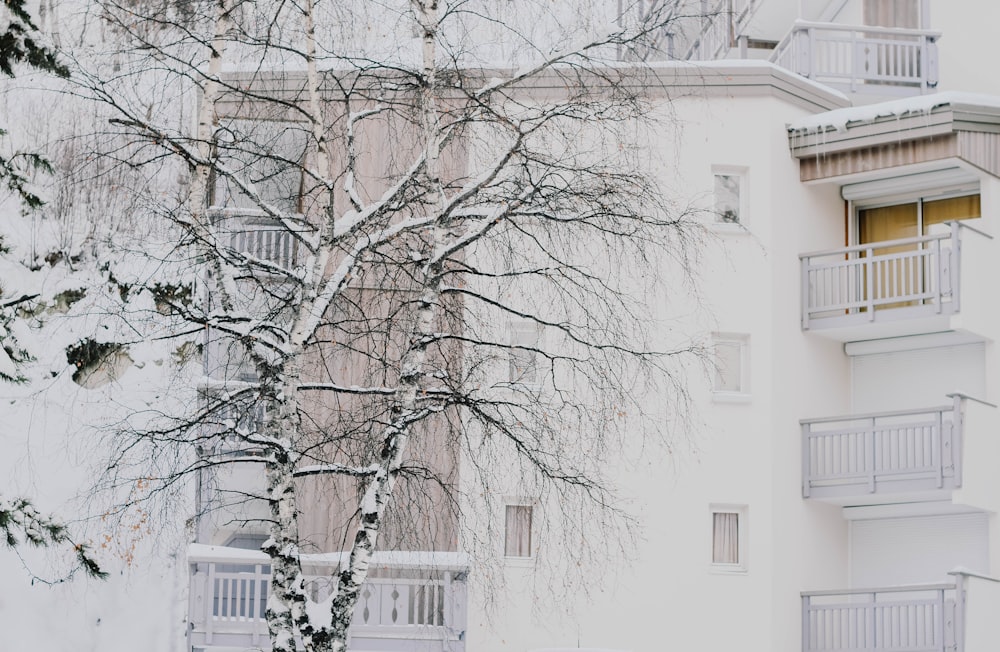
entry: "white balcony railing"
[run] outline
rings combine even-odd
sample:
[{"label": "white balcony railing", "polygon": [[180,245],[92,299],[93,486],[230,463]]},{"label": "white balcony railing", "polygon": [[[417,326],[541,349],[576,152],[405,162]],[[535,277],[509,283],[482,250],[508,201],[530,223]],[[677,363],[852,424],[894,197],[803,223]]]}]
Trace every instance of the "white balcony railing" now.
[{"label": "white balcony railing", "polygon": [[[458,553],[389,553],[376,553],[372,575],[363,587],[354,613],[350,633],[356,644],[363,639],[420,642],[420,649],[463,651],[466,625],[465,575],[469,566]],[[191,568],[190,612],[191,645],[258,646],[268,641],[265,614],[270,575],[267,557],[261,553],[194,544],[188,555]],[[307,569],[306,587],[311,599],[319,603],[329,596],[341,556],[335,555],[304,555],[303,565]]]},{"label": "white balcony railing", "polygon": [[879,314],[889,309],[908,309],[914,316],[957,313],[959,309],[960,222],[951,222],[948,233],[877,242],[800,255],[802,279],[802,328],[855,325],[876,320]]},{"label": "white balcony railing", "polygon": [[745,29],[761,3],[761,0],[718,0],[713,7],[704,13],[702,28],[686,52],[685,60],[711,60],[724,58],[742,36]]},{"label": "white balcony railing", "polygon": [[938,66],[937,43],[941,33],[927,30],[859,26],[847,26],[838,24],[797,21],[792,29],[778,45],[771,57],[771,61],[793,72],[820,82],[842,87],[852,91],[876,86],[879,93],[893,94],[922,93],[934,88],[938,81]]},{"label": "white balcony railing", "polygon": [[801,421],[802,433],[803,496],[861,495],[904,490],[931,490],[961,487],[962,481],[963,394],[952,394],[952,405],[932,408],[831,417]]},{"label": "white balcony railing", "polygon": [[802,652],[857,652],[879,650],[898,652],[962,652],[956,641],[960,640],[963,617],[962,589],[960,584],[935,584],[843,591],[818,591],[802,593]]},{"label": "white balcony railing", "polygon": [[220,245],[262,262],[271,264],[284,270],[292,270],[302,262],[302,249],[296,236],[286,225],[260,212],[247,209],[214,208],[210,211],[220,237]]}]

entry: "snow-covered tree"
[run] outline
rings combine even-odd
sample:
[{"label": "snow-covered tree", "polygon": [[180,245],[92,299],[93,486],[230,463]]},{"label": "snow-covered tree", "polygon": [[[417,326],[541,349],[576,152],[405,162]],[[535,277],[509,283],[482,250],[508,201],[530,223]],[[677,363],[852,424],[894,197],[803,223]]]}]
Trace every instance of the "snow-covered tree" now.
[{"label": "snow-covered tree", "polygon": [[[122,289],[132,341],[175,339],[201,348],[204,367],[197,401],[155,404],[109,430],[103,488],[128,491],[125,504],[175,491],[187,480],[205,482],[226,466],[258,464],[266,478],[265,489],[227,498],[266,505],[271,574],[267,619],[275,652],[343,650],[355,604],[379,548],[475,550],[494,546],[488,510],[502,493],[533,496],[551,547],[568,566],[605,557],[631,523],[617,505],[604,460],[609,451],[645,442],[642,417],[655,411],[640,398],[655,393],[681,413],[686,394],[679,366],[699,356],[696,347],[651,330],[643,293],[686,289],[683,275],[659,285],[653,269],[687,270],[698,232],[686,213],[665,199],[642,146],[652,105],[645,92],[657,83],[656,71],[643,63],[679,14],[676,2],[511,3],[506,0],[392,0],[388,2],[108,2],[101,3],[101,16],[117,39],[104,69],[97,54],[80,59],[77,79],[108,118],[101,152],[118,167],[143,176],[140,212],[157,234],[172,233],[172,248],[132,247],[145,266],[113,264],[105,271]],[[328,593],[317,601],[305,583],[302,552],[348,550]],[[83,340],[69,354],[82,372],[127,365],[126,342]],[[315,496],[324,500],[323,526],[301,527],[301,518],[316,518]],[[205,513],[225,507],[226,496],[199,505]],[[141,312],[124,297],[147,297]]]}]

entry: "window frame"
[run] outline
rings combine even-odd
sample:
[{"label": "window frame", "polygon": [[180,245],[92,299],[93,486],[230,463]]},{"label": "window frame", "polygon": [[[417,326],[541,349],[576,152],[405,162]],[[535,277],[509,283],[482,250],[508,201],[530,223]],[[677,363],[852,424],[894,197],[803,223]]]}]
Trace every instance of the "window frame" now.
[{"label": "window frame", "polygon": [[[507,322],[507,342],[508,340],[506,383],[513,388],[536,389],[540,388],[542,371],[539,362],[540,355],[538,351],[527,351],[528,347],[541,350],[543,346],[544,329],[540,323],[532,320],[512,320]],[[516,368],[516,356],[520,352],[530,354],[531,360],[525,365],[526,369],[530,368],[533,373],[530,379],[515,376],[514,372]]]},{"label": "window frame", "polygon": [[[721,503],[714,503],[709,505],[708,550],[708,558],[710,571],[717,574],[748,574],[749,542],[749,510],[747,504]],[[715,540],[715,518],[717,514],[735,514],[737,518],[737,563],[716,562],[714,558]]]},{"label": "window frame", "polygon": [[[713,332],[711,338],[713,350],[712,355],[713,368],[712,373],[712,392],[713,400],[717,402],[747,402],[751,399],[750,350],[750,335],[745,333],[725,332]],[[718,382],[720,369],[719,360],[716,348],[719,344],[736,344],[739,348],[739,388],[735,390],[719,389]]]},{"label": "window frame", "polygon": [[[712,228],[724,232],[746,233],[749,221],[749,193],[748,170],[747,166],[723,165],[711,165],[712,185],[711,195],[712,203],[710,212],[712,217],[710,224]],[[716,189],[716,179],[721,176],[734,177],[738,179],[737,194],[737,211],[736,220],[730,221],[721,219],[721,214],[719,210],[719,198]]]},{"label": "window frame", "polygon": [[[506,498],[503,503],[501,514],[503,526],[502,532],[503,536],[500,542],[503,557],[506,563],[513,565],[530,565],[534,563],[538,547],[537,538],[537,522],[535,515],[537,504],[534,500],[523,498]],[[510,508],[529,508],[528,543],[528,555],[508,554],[507,546],[508,534],[508,524],[507,513]]]}]

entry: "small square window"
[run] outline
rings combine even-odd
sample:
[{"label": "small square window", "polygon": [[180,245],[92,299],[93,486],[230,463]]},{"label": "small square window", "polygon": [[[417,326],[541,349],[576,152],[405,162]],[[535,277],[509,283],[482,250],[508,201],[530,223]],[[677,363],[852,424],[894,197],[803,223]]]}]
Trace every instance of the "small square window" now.
[{"label": "small square window", "polygon": [[712,336],[714,357],[713,389],[716,396],[744,397],[749,396],[749,336],[740,334],[727,334],[717,333]]},{"label": "small square window", "polygon": [[748,522],[746,506],[738,506],[723,505],[711,507],[712,546],[711,553],[711,563],[713,570],[727,572],[745,572],[747,556],[747,528]]},{"label": "small square window", "polygon": [[534,555],[532,535],[533,506],[529,505],[518,505],[508,504],[505,508],[505,536],[504,553],[506,557],[519,558],[528,558]]}]

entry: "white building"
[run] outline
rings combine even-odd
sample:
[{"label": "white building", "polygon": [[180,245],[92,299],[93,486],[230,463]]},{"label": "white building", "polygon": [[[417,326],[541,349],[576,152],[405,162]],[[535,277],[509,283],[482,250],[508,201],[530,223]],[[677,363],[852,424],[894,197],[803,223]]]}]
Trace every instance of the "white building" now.
[{"label": "white building", "polygon": [[[994,612],[1000,605],[999,475],[1000,445],[996,397],[1000,360],[993,341],[1000,316],[992,292],[1000,272],[994,215],[1000,212],[1000,80],[985,70],[981,53],[1000,17],[1000,5],[982,1],[948,5],[918,0],[723,0],[713,18],[685,18],[660,44],[678,63],[650,53],[623,54],[624,59],[650,58],[644,73],[651,107],[682,126],[649,146],[671,187],[699,197],[711,237],[698,269],[711,320],[691,321],[713,345],[719,370],[689,378],[698,416],[690,450],[642,461],[638,472],[623,474],[621,483],[645,529],[634,559],[623,562],[614,580],[578,594],[547,593],[534,584],[535,554],[546,542],[532,533],[532,497],[511,498],[497,518],[508,531],[496,547],[507,589],[494,596],[477,595],[476,568],[458,545],[421,556],[388,551],[356,618],[353,649],[492,652],[575,649],[630,651],[681,649],[708,650],[974,652],[995,648]],[[244,513],[203,520],[187,560],[189,583],[174,597],[189,601],[183,648],[198,652],[267,649],[262,601],[268,572],[259,530],[236,527]],[[216,481],[236,488],[256,482],[250,465]],[[339,552],[306,559],[318,575],[337,563]]]},{"label": "white building", "polygon": [[[989,577],[997,545],[996,411],[988,391],[1000,366],[992,343],[996,314],[991,298],[993,213],[998,200],[1000,98],[969,94],[996,92],[992,75],[971,75],[993,8],[966,11],[919,1],[729,2],[716,19],[685,23],[665,40],[676,58],[717,59],[695,65],[650,63],[648,93],[654,106],[668,106],[682,126],[680,143],[663,138],[663,174],[680,189],[699,189],[716,207],[707,227],[717,238],[703,258],[704,292],[715,320],[710,332],[721,370],[711,379],[691,378],[705,427],[694,434],[696,454],[647,462],[642,473],[622,479],[628,495],[636,496],[647,537],[615,582],[581,597],[548,599],[531,588],[535,540],[515,532],[505,571],[509,592],[486,614],[481,595],[445,588],[445,627],[453,636],[439,648],[425,642],[391,643],[375,630],[362,649],[536,650],[546,648],[655,649],[886,650],[976,650],[988,648],[998,587]],[[195,649],[213,649],[200,633],[213,616],[193,613]],[[527,517],[530,500],[506,513],[509,529]],[[442,560],[442,572],[464,574],[460,553]]]}]

